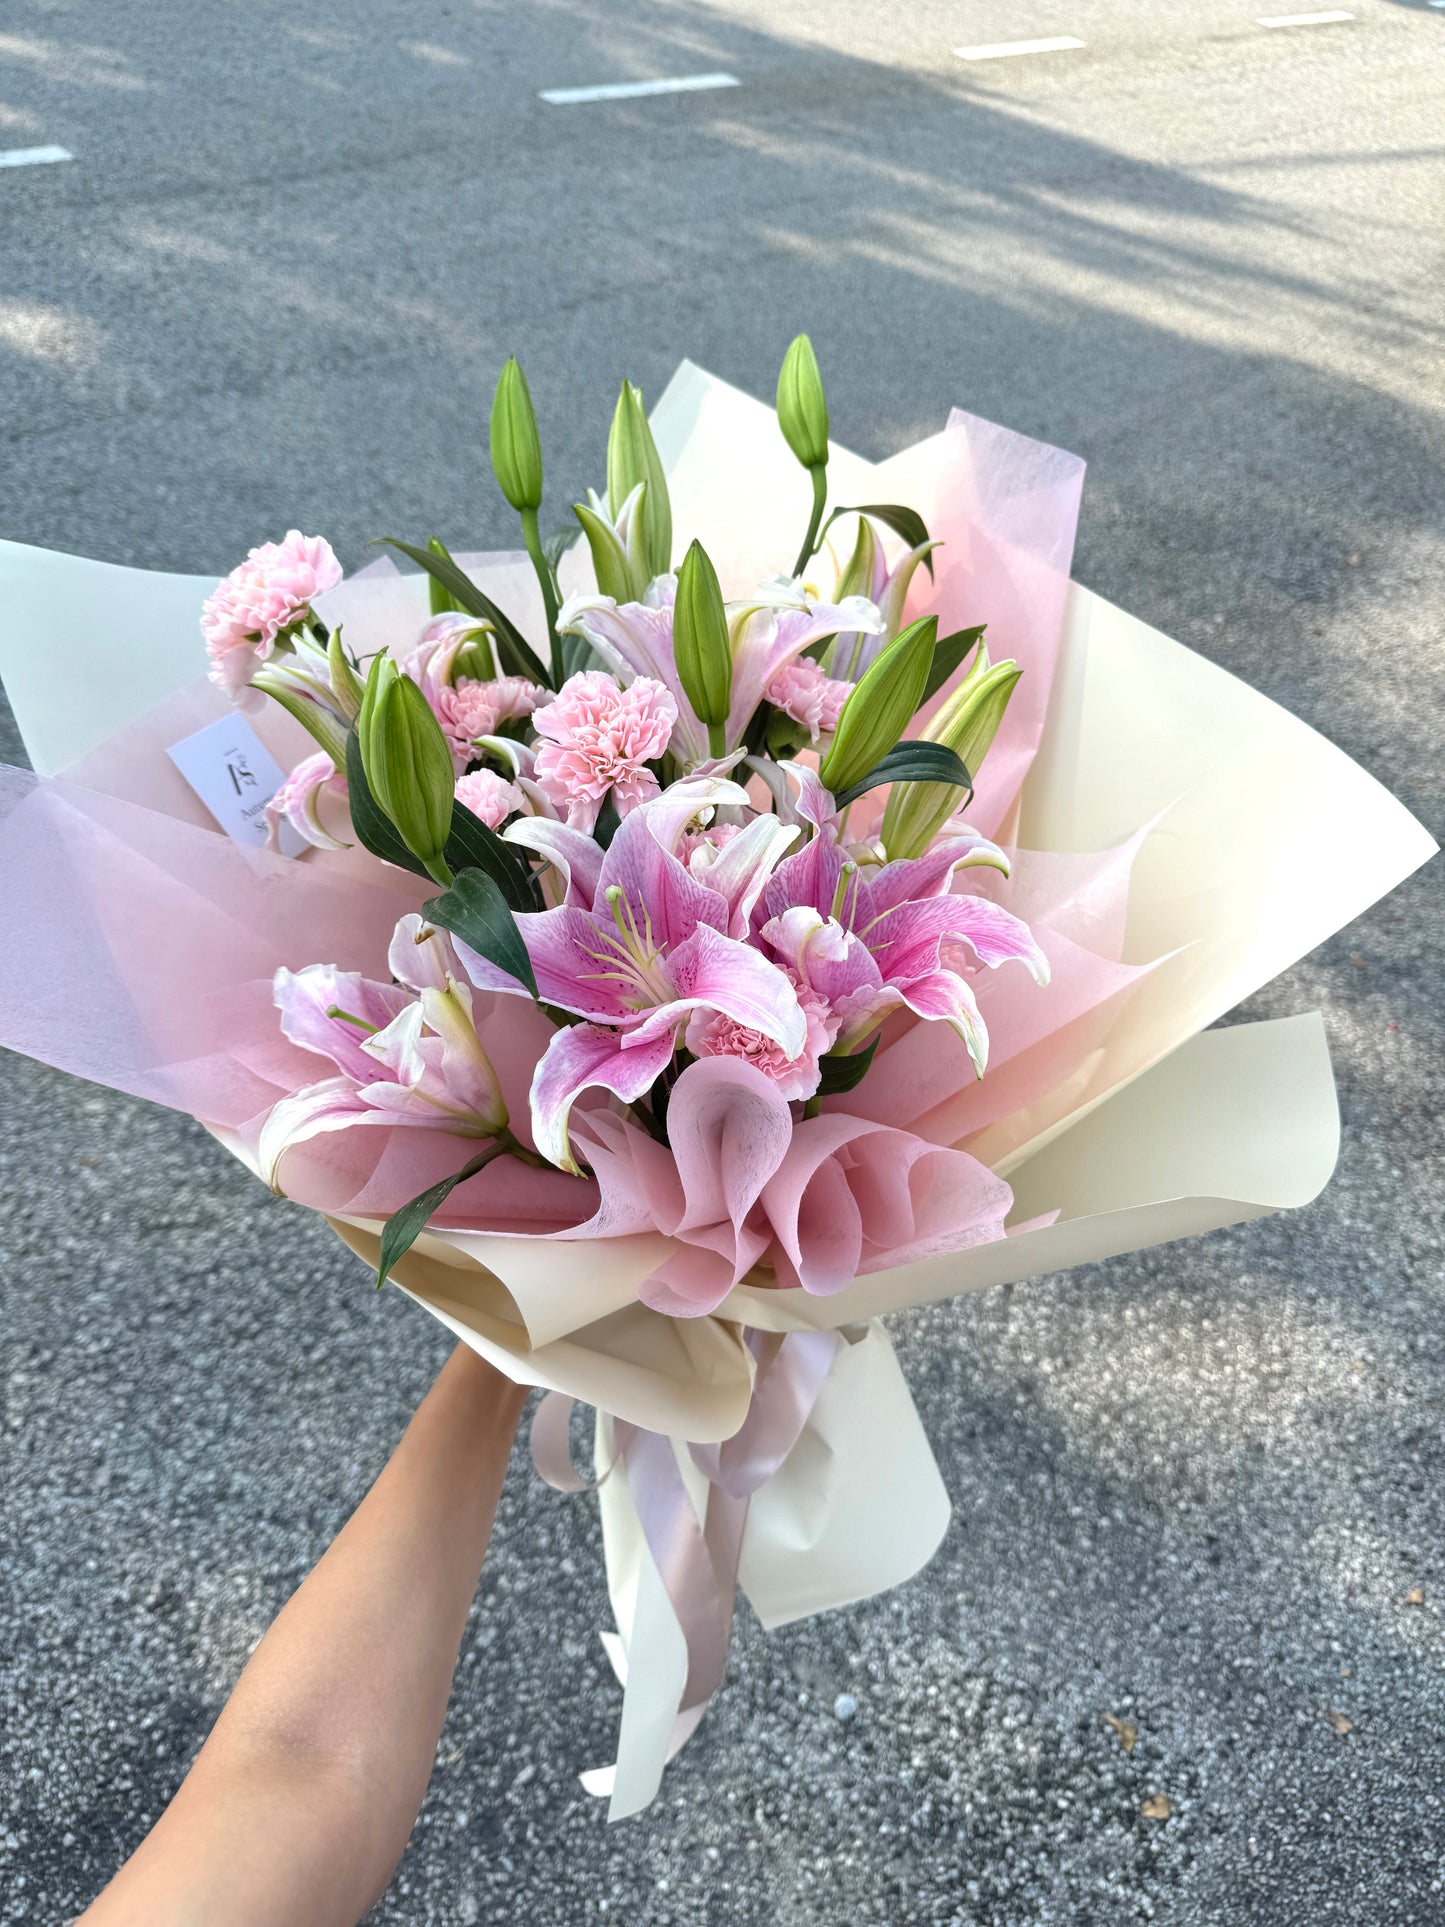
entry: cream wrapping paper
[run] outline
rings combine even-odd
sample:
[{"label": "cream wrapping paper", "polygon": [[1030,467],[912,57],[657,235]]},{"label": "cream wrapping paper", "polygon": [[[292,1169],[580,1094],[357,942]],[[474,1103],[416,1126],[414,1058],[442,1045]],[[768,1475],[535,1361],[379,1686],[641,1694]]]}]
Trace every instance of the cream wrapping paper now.
[{"label": "cream wrapping paper", "polygon": [[[668,1251],[661,1233],[577,1243],[446,1229],[427,1230],[394,1274],[408,1294],[508,1375],[597,1407],[604,1465],[612,1418],[699,1445],[730,1438],[748,1410],[755,1366],[744,1330],[838,1329],[847,1342],[795,1448],[750,1504],[738,1573],[744,1592],[768,1626],[860,1598],[905,1579],[929,1559],[948,1523],[947,1496],[879,1318],[905,1307],[1077,1265],[1307,1203],[1329,1179],[1340,1135],[1323,1025],[1316,1015],[1210,1031],[1205,1027],[1385,894],[1434,850],[1430,837],[1372,778],[1307,726],[1233,677],[1076,584],[1061,601],[1062,645],[1048,704],[1020,684],[1030,736],[1017,762],[1022,786],[1003,823],[981,826],[1045,861],[1127,845],[1132,859],[1121,961],[1152,967],[1123,994],[1067,1079],[984,1121],[967,1090],[931,1113],[925,1134],[972,1152],[1011,1181],[1018,1230],[1000,1242],[863,1276],[834,1297],[815,1297],[745,1279],[710,1318],[671,1320],[637,1303],[637,1287]],[[221,697],[196,684],[198,604],[212,585],[0,543],[0,669],[35,768],[195,823],[209,821],[164,758],[164,745],[220,713]],[[809,485],[782,443],[771,411],[685,363],[654,410],[654,431],[670,477],[678,551],[696,533],[745,581],[774,570],[780,534],[806,522]],[[618,1765],[588,1776],[619,1816],[647,1804],[676,1735],[674,1718],[687,1651],[630,1499],[626,1467],[613,1466],[600,1495],[617,1632],[608,1647],[627,1686]],[[877,465],[834,451],[832,498],[853,503],[914,500],[923,481],[968,494],[971,462],[1006,463],[1018,439],[966,417],[964,429]],[[421,621],[426,601],[418,578],[362,574],[322,599],[322,612],[364,650]],[[520,558],[486,558],[488,590],[535,628],[536,585]],[[299,730],[271,709],[257,723],[284,767],[304,752]],[[380,1224],[358,1217],[331,1219],[346,1244],[374,1262]],[[1031,536],[1031,499],[1022,479],[1014,508],[1021,547]],[[1074,458],[1035,449],[1034,458],[1066,478]]]}]

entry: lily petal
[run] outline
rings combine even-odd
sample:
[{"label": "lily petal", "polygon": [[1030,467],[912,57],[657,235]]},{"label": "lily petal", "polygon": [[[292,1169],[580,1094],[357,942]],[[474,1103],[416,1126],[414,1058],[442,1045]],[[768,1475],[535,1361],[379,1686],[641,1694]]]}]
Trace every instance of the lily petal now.
[{"label": "lily petal", "polygon": [[407,989],[366,979],[358,973],[342,971],[331,965],[312,965],[296,973],[281,967],[274,978],[274,1000],[281,1014],[282,1033],[295,1045],[329,1058],[341,1072],[361,1082],[374,1077],[374,1064],[362,1047],[373,1034],[383,1030],[412,999]]},{"label": "lily petal", "polygon": [[729,743],[740,740],[771,679],[814,642],[841,631],[883,632],[883,619],[876,607],[862,596],[850,596],[836,604],[808,601],[799,607],[744,605],[741,613],[729,608],[732,632],[733,676],[727,731]]},{"label": "lily petal", "polygon": [[428,988],[445,989],[449,980],[462,976],[460,965],[447,933],[413,912],[399,919],[388,953],[388,964],[393,976],[416,993]]},{"label": "lily petal", "polygon": [[503,833],[504,838],[540,854],[560,873],[564,884],[563,903],[589,911],[593,908],[604,855],[601,847],[593,837],[563,823],[544,819],[521,817],[512,822]]},{"label": "lily petal", "polygon": [[939,944],[950,941],[964,943],[984,965],[993,968],[1007,961],[1021,961],[1040,986],[1048,983],[1050,971],[1046,956],[1025,923],[983,897],[944,897],[899,905],[871,923],[858,922],[858,932],[877,959],[888,981],[902,984],[937,967]]},{"label": "lily petal", "polygon": [[320,1082],[278,1100],[267,1115],[258,1137],[257,1154],[262,1176],[274,1192],[282,1193],[278,1175],[282,1159],[289,1148],[323,1133],[347,1129],[357,1125],[387,1123],[395,1121],[376,1112],[362,1096],[351,1079],[343,1076]]},{"label": "lily petal", "polygon": [[539,1153],[564,1170],[577,1174],[580,1170],[572,1151],[568,1128],[571,1109],[579,1094],[590,1088],[605,1088],[628,1103],[642,1098],[671,1060],[675,1049],[672,1032],[651,1040],[634,1042],[617,1031],[585,1023],[557,1031],[537,1066],[531,1086],[532,1134]]},{"label": "lily petal", "polygon": [[727,934],[738,939],[747,937],[752,912],[771,874],[800,833],[798,827],[784,824],[773,814],[759,815],[719,851],[706,872],[706,887],[723,897],[728,907]]},{"label": "lily petal", "polygon": [[807,1043],[807,1022],[792,983],[782,971],[749,945],[732,939],[708,925],[699,925],[691,937],[670,952],[662,965],[675,993],[673,1000],[648,1013],[630,1035],[640,1041],[675,1033],[680,1019],[693,1009],[705,1008],[719,1012],[777,1042],[790,1058],[797,1058]]},{"label": "lily petal", "polygon": [[342,851],[350,846],[330,833],[320,817],[320,799],[327,790],[339,795],[347,794],[346,777],[338,772],[329,754],[321,750],[305,759],[293,769],[266,804],[264,812],[268,828],[267,847],[279,848],[279,824],[285,820],[313,847]]}]

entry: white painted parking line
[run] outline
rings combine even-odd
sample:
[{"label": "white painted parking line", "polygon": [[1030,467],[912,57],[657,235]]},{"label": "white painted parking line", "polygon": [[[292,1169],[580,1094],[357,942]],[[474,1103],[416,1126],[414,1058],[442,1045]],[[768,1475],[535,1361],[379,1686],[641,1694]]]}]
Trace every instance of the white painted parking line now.
[{"label": "white painted parking line", "polygon": [[578,104],[595,101],[616,100],[674,93],[736,87],[740,84],[736,77],[725,73],[713,73],[665,79],[543,90],[539,97],[550,104]]},{"label": "white painted parking line", "polygon": [[0,151],[0,167],[11,167],[67,161],[74,158],[69,151],[54,145]]},{"label": "white painted parking line", "polygon": [[1319,25],[1348,22],[1356,18],[1351,12],[1340,10],[1329,10],[1315,12],[1259,17],[1255,23],[1267,28],[1282,28]]},{"label": "white painted parking line", "polygon": [[954,49],[955,56],[965,60],[976,61],[1059,51],[1083,49],[1085,43],[1076,38],[1065,36],[1052,37],[1006,43],[995,43]]}]

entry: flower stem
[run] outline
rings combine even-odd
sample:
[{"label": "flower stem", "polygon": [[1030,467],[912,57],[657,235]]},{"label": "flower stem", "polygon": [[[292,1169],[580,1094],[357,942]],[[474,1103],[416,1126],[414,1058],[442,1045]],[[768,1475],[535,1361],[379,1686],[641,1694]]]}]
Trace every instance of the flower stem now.
[{"label": "flower stem", "polygon": [[808,530],[793,570],[794,576],[801,576],[815,553],[818,533],[826,506],[827,492],[827,477],[826,464],[818,464],[810,469],[813,486],[813,505]]},{"label": "flower stem", "polygon": [[508,1126],[503,1126],[496,1136],[495,1143],[499,1153],[509,1155],[521,1162],[535,1168],[547,1168],[547,1161],[538,1154],[530,1150],[517,1139]]},{"label": "flower stem", "polygon": [[708,730],[710,755],[715,759],[723,758],[727,752],[727,736],[725,723],[709,723]]},{"label": "flower stem", "polygon": [[559,607],[551,568],[542,550],[536,508],[523,508],[521,514],[525,545],[539,581],[546,615],[552,679],[554,689],[560,688],[564,679],[560,639],[557,633],[556,622]]}]

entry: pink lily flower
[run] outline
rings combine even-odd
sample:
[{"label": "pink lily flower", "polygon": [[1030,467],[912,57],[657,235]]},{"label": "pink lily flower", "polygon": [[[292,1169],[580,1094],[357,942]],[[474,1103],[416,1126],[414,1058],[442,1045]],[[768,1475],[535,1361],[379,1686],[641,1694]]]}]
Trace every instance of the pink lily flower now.
[{"label": "pink lily flower", "polygon": [[500,678],[501,672],[489,627],[470,614],[453,611],[433,617],[423,629],[416,645],[399,663],[401,671],[420,686],[434,711],[438,710],[443,691],[452,687],[457,655],[470,643],[475,642],[490,659],[493,678]]},{"label": "pink lily flower", "polygon": [[397,924],[387,960],[398,983],[383,984],[326,964],[276,972],[274,993],[283,1032],[294,1044],[331,1060],[337,1074],[278,1101],[259,1132],[258,1155],[266,1180],[276,1189],[281,1161],[289,1147],[324,1133],[364,1125],[424,1127],[466,1138],[493,1138],[508,1124],[508,1113],[497,1075],[478,1038],[473,1020],[471,993],[447,936],[411,913]]},{"label": "pink lily flower", "polygon": [[326,751],[319,751],[305,759],[292,770],[265,806],[269,848],[278,849],[280,822],[285,819],[312,847],[341,851],[351,846],[332,835],[321,819],[320,806],[324,793],[344,797],[348,794],[346,778]]},{"label": "pink lily flower", "polygon": [[[727,605],[733,665],[731,702],[726,725],[728,747],[739,746],[769,684],[812,643],[842,630],[871,634],[882,633],[884,618],[867,598],[853,596],[837,604],[821,601],[789,577],[763,585],[752,599]],[[676,587],[675,576],[654,579],[642,603],[618,604],[612,597],[581,595],[570,597],[558,614],[559,632],[583,635],[612,672],[625,682],[644,676],[660,682],[672,693],[678,711],[669,747],[690,768],[709,759],[708,731],[691,708],[677,674],[672,642],[672,609]]]},{"label": "pink lily flower", "polygon": [[955,841],[920,858],[863,870],[846,860],[833,829],[824,827],[803,850],[781,862],[763,890],[759,935],[772,954],[831,1012],[838,1029],[837,1050],[854,1051],[892,1010],[902,1007],[925,1019],[947,1021],[966,1044],[978,1076],[983,1076],[988,1054],[988,1032],[965,972],[976,964],[994,968],[1008,961],[1021,961],[1041,986],[1049,980],[1047,959],[1025,924],[985,898],[949,894],[955,870],[978,857],[982,839],[969,846]]},{"label": "pink lily flower", "polygon": [[[533,1137],[540,1152],[564,1170],[578,1170],[569,1139],[570,1109],[584,1090],[601,1087],[628,1103],[642,1099],[672,1060],[681,1035],[696,1011],[715,1013],[775,1043],[789,1061],[808,1047],[808,1023],[790,977],[756,948],[727,933],[736,902],[751,894],[751,880],[741,881],[734,900],[694,878],[669,844],[684,828],[671,792],[654,804],[640,806],[624,819],[596,873],[591,906],[576,902],[516,917],[543,1001],[586,1021],[557,1031],[537,1068],[531,1091]],[[528,994],[517,981],[462,944],[459,956],[477,987],[512,994]],[[753,846],[756,865],[776,863],[776,842]]]}]

